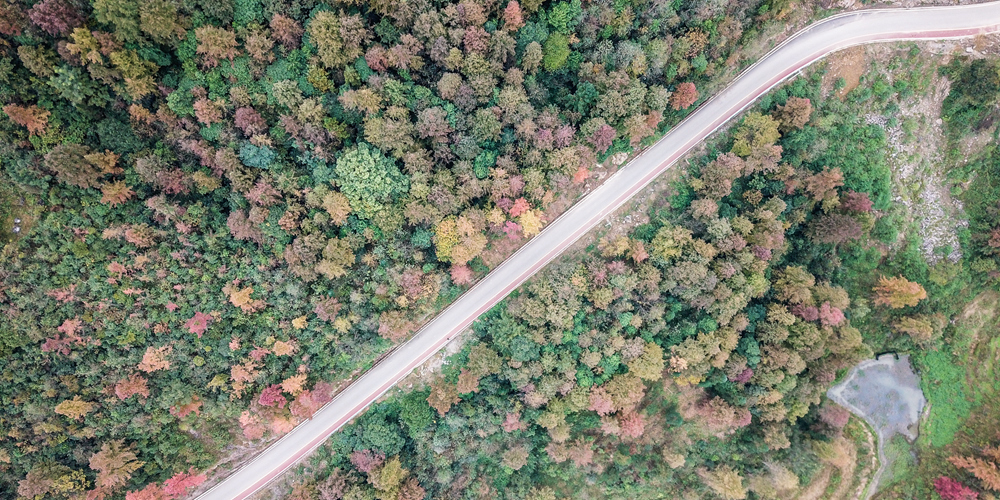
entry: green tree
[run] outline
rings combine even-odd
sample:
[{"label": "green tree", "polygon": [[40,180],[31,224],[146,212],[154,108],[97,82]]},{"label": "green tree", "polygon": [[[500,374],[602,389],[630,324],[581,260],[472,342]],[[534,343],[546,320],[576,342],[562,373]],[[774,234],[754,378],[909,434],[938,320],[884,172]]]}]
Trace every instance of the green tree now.
[{"label": "green tree", "polygon": [[115,27],[115,36],[125,42],[137,42],[140,37],[140,12],[139,3],[135,0],[95,0],[93,4],[94,14],[98,21]]},{"label": "green tree", "polygon": [[337,183],[349,201],[353,212],[364,218],[370,218],[409,191],[409,178],[401,173],[394,160],[383,155],[380,150],[363,142],[347,151],[336,161],[335,170]]},{"label": "green tree", "polygon": [[560,33],[554,33],[548,37],[544,45],[543,67],[548,71],[553,72],[562,68],[566,63],[570,54],[569,42],[567,37]]}]

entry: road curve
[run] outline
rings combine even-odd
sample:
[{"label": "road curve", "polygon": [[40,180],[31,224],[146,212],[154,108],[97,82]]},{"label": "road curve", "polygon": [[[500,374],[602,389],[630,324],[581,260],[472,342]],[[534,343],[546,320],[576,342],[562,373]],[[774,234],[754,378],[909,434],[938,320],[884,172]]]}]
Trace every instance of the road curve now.
[{"label": "road curve", "polygon": [[810,26],[795,34],[741,74],[724,90],[703,104],[656,143],[563,214],[427,324],[410,339],[351,384],[309,420],[301,424],[237,471],[200,496],[197,500],[238,500],[248,498],[307,455],[415,368],[421,364],[488,310],[629,199],[696,145],[774,86],[827,54],[847,47],[871,42],[958,38],[1000,31],[1000,1],[976,5],[860,11],[833,16]]}]

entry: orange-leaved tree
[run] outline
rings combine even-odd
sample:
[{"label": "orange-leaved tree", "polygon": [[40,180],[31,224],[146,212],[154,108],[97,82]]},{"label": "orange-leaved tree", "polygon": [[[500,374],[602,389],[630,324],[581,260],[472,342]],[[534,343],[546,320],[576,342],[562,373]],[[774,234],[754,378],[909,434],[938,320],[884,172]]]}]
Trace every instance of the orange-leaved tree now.
[{"label": "orange-leaved tree", "polygon": [[872,289],[875,293],[874,301],[876,305],[886,305],[894,309],[901,308],[907,306],[914,306],[927,297],[925,289],[918,283],[912,282],[901,276],[890,278],[881,276],[877,285]]}]

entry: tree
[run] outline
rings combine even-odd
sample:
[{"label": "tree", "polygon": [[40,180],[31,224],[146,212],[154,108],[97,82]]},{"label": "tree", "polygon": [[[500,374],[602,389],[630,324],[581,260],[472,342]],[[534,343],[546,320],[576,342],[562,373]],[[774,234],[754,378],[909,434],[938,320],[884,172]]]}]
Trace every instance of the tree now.
[{"label": "tree", "polygon": [[68,417],[73,420],[82,420],[84,416],[96,410],[97,404],[82,400],[78,394],[71,399],[64,400],[55,407],[55,412]]},{"label": "tree", "polygon": [[641,400],[645,393],[645,387],[640,378],[634,373],[616,375],[604,386],[613,402],[615,410],[619,412],[627,412],[632,410]]},{"label": "tree", "polygon": [[840,207],[841,209],[853,212],[871,212],[873,204],[867,193],[861,192],[856,192],[852,190],[849,190],[841,196]]},{"label": "tree", "polygon": [[516,446],[508,449],[503,453],[501,463],[503,466],[515,471],[519,470],[527,464],[530,453],[526,447],[522,446]]},{"label": "tree", "polygon": [[926,291],[919,283],[911,282],[901,276],[891,278],[887,278],[881,275],[877,285],[872,289],[875,293],[874,302],[877,305],[886,305],[893,309],[897,309],[908,306],[916,306],[919,302],[927,297]]},{"label": "tree", "polygon": [[120,380],[114,386],[115,395],[121,400],[125,400],[134,395],[138,395],[144,398],[148,397],[150,393],[147,384],[147,379],[139,374],[133,374],[128,377]]},{"label": "tree", "polygon": [[370,472],[368,478],[368,482],[377,490],[381,493],[380,498],[393,499],[397,499],[399,495],[399,491],[403,481],[409,473],[408,469],[403,468],[397,455],[385,461],[382,466]]},{"label": "tree", "polygon": [[358,470],[367,474],[382,466],[385,461],[385,454],[368,449],[353,451],[349,458],[351,464],[355,466]]},{"label": "tree", "polygon": [[26,20],[20,6],[11,2],[0,3],[0,33],[9,36],[20,36],[24,29]]},{"label": "tree", "polygon": [[536,72],[544,57],[542,46],[537,41],[533,41],[526,46],[522,59],[522,67],[527,73],[532,74]]},{"label": "tree", "polygon": [[483,377],[499,373],[503,365],[503,360],[496,352],[483,343],[478,343],[471,347],[469,353],[466,367],[479,377]]},{"label": "tree", "polygon": [[229,215],[227,219],[227,226],[232,236],[239,240],[252,240],[262,245],[264,236],[259,227],[248,220],[247,214],[242,210],[234,210]]},{"label": "tree", "polygon": [[47,125],[50,112],[36,105],[22,106],[10,104],[2,108],[11,120],[19,125],[26,127],[30,135],[39,135],[43,133]]},{"label": "tree", "polygon": [[245,313],[252,313],[258,311],[264,307],[264,301],[260,299],[252,299],[253,289],[252,285],[241,289],[231,284],[224,287],[222,292],[229,296],[229,302],[234,306],[239,308]]},{"label": "tree", "polygon": [[76,27],[84,22],[85,17],[78,8],[67,0],[44,0],[37,3],[29,10],[28,15],[31,21],[50,34],[56,36],[66,36]]},{"label": "tree", "polygon": [[934,481],[934,489],[943,500],[978,500],[978,493],[955,480],[945,476],[941,476]]},{"label": "tree", "polygon": [[155,42],[163,44],[171,44],[183,38],[186,32],[182,24],[182,19],[178,14],[176,5],[168,0],[144,0],[139,13],[141,31],[150,36]]},{"label": "tree", "polygon": [[444,416],[452,406],[460,401],[456,385],[446,381],[444,378],[440,378],[431,384],[431,391],[427,398],[429,405],[438,411],[439,415]]},{"label": "tree", "polygon": [[279,408],[283,408],[287,403],[287,399],[282,394],[282,386],[279,384],[274,384],[269,386],[262,391],[258,399],[258,403],[266,407],[272,407],[276,406]]},{"label": "tree", "polygon": [[864,232],[862,226],[855,218],[847,215],[835,213],[821,215],[817,217],[810,222],[808,232],[810,237],[814,242],[838,245],[845,242],[855,240],[861,237]]},{"label": "tree", "polygon": [[567,36],[561,33],[554,33],[549,36],[544,45],[544,54],[542,59],[542,63],[546,71],[554,72],[565,66],[570,54],[569,42]]},{"label": "tree", "polygon": [[934,334],[934,327],[928,319],[921,317],[915,317],[905,316],[892,325],[897,332],[909,335],[916,343],[923,343],[931,339]]},{"label": "tree", "polygon": [[775,278],[772,285],[778,300],[794,304],[809,303],[812,299],[811,287],[815,284],[815,277],[802,267],[798,266],[788,266],[783,270],[777,270],[774,272]]},{"label": "tree", "polygon": [[316,267],[316,271],[329,279],[335,279],[345,275],[354,264],[356,256],[347,239],[330,238],[327,243],[322,252],[322,259]]},{"label": "tree", "polygon": [[357,146],[345,151],[338,159],[335,166],[337,181],[342,193],[348,198],[352,210],[362,217],[371,218],[394,200],[406,194],[409,188],[409,179],[400,172],[395,160],[385,157],[382,152],[366,143],[362,142]]},{"label": "tree", "polygon": [[809,121],[812,111],[811,101],[807,98],[792,97],[787,100],[785,105],[777,105],[775,115],[781,123],[781,132],[786,133],[792,130],[803,128]]},{"label": "tree", "polygon": [[293,49],[298,47],[303,30],[298,22],[291,18],[281,14],[275,14],[270,22],[270,28],[275,39],[279,42],[287,49]]},{"label": "tree", "polygon": [[530,210],[526,212],[519,217],[519,220],[524,236],[529,237],[533,236],[541,232],[544,222],[540,215],[540,211],[536,209],[537,210]]},{"label": "tree", "polygon": [[125,496],[125,500],[169,500],[172,498],[165,493],[162,486],[156,483],[151,483],[141,490],[127,492]]},{"label": "tree", "polygon": [[751,112],[745,117],[733,136],[734,142],[731,151],[737,155],[744,157],[750,156],[754,152],[764,147],[775,143],[780,137],[778,129],[778,123],[771,116],[762,114],[758,112]]},{"label": "tree", "polygon": [[684,82],[677,86],[677,87],[671,95],[669,101],[671,106],[675,111],[685,109],[689,107],[697,101],[699,95],[694,83],[688,82]]},{"label": "tree", "polygon": [[340,500],[350,485],[348,482],[348,475],[343,472],[340,468],[334,468],[329,474],[326,479],[320,482],[318,486],[319,495],[321,500]]},{"label": "tree", "polygon": [[114,26],[114,31],[116,38],[128,42],[135,42],[140,39],[139,20],[139,3],[135,0],[95,0],[93,4],[95,17],[99,22]]},{"label": "tree", "polygon": [[825,166],[824,169],[806,177],[803,180],[806,192],[810,194],[813,200],[817,201],[821,201],[830,196],[835,196],[837,188],[843,185],[843,175],[839,168],[828,169]]},{"label": "tree", "polygon": [[952,456],[947,458],[954,466],[971,472],[976,478],[980,480],[985,488],[995,491],[1000,491],[1000,468],[997,463],[1000,462],[1000,448],[995,448],[987,447],[985,451],[998,461],[996,462],[976,457],[958,456]]},{"label": "tree", "polygon": [[321,62],[329,69],[340,69],[364,54],[363,46],[371,36],[362,21],[356,16],[339,16],[329,11],[321,11],[316,14],[309,24],[308,29],[311,41],[316,47]]},{"label": "tree", "polygon": [[702,168],[701,174],[694,188],[703,195],[713,199],[719,200],[731,194],[733,181],[742,176],[746,166],[745,161],[734,153],[726,153],[719,156],[707,165]]},{"label": "tree", "polygon": [[273,62],[275,58],[273,52],[274,43],[267,30],[257,28],[248,30],[244,35],[244,46],[247,53],[255,62],[265,64]]},{"label": "tree", "polygon": [[705,483],[710,488],[718,495],[727,500],[741,500],[746,498],[747,491],[743,484],[743,478],[739,473],[727,465],[722,465],[711,471],[705,469],[699,470],[698,474],[701,476]]},{"label": "tree", "polygon": [[54,172],[60,181],[83,188],[97,187],[99,177],[105,173],[90,162],[86,160],[85,155],[89,154],[90,149],[83,145],[68,143],[56,146],[45,157],[44,166]]},{"label": "tree", "polygon": [[588,140],[594,147],[597,152],[603,154],[612,144],[618,132],[608,124],[603,124],[594,131],[588,139]]},{"label": "tree", "polygon": [[110,490],[114,490],[126,484],[134,471],[140,468],[146,462],[138,461],[135,453],[127,448],[123,448],[123,440],[113,440],[102,445],[100,451],[91,456],[89,463],[91,469],[98,471],[96,485],[100,488],[106,488]]},{"label": "tree", "polygon": [[187,494],[188,490],[198,486],[205,482],[207,478],[204,474],[196,474],[194,469],[192,468],[185,472],[179,472],[164,482],[164,492],[173,498],[181,497]]},{"label": "tree", "polygon": [[170,362],[165,358],[172,350],[172,346],[167,345],[157,348],[149,346],[146,351],[141,362],[138,366],[139,369],[147,373],[151,373],[158,370],[170,368]]},{"label": "tree", "polygon": [[637,439],[642,436],[645,430],[646,421],[644,416],[640,413],[634,412],[627,412],[619,417],[619,421],[618,422],[621,436],[633,439]]},{"label": "tree", "polygon": [[524,26],[523,15],[519,3],[515,0],[511,0],[507,5],[503,12],[504,30],[514,32]]},{"label": "tree", "polygon": [[106,182],[101,187],[102,197],[100,202],[107,204],[112,208],[122,204],[131,199],[135,194],[124,181]]},{"label": "tree", "polygon": [[628,363],[629,372],[646,381],[655,381],[660,380],[664,366],[663,350],[658,344],[651,342],[647,342],[644,347],[642,355]]},{"label": "tree", "polygon": [[211,315],[200,312],[195,312],[194,316],[185,322],[184,326],[190,333],[197,334],[198,338],[201,338],[202,334],[206,331],[209,323],[213,318]]},{"label": "tree", "polygon": [[17,491],[20,497],[29,499],[56,498],[75,493],[81,496],[88,484],[87,478],[81,471],[73,470],[66,466],[52,462],[43,462],[32,467],[23,480],[19,481]]},{"label": "tree", "polygon": [[205,25],[198,28],[195,31],[198,42],[196,52],[202,55],[202,63],[205,67],[210,68],[217,66],[220,59],[228,59],[231,61],[238,55],[236,35],[234,32],[210,25]]},{"label": "tree", "polygon": [[818,412],[820,420],[836,431],[841,431],[848,423],[851,415],[848,410],[828,400],[823,403]]}]

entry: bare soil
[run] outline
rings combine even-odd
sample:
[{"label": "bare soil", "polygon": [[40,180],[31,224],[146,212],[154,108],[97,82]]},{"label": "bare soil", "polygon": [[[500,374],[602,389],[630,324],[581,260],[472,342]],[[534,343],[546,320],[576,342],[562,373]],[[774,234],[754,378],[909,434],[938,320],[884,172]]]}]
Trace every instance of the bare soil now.
[{"label": "bare soil", "polygon": [[857,46],[840,51],[829,56],[827,60],[827,74],[824,78],[825,90],[832,89],[833,83],[843,77],[845,86],[836,92],[835,96],[841,99],[860,84],[860,78],[866,72],[868,59],[865,46]]}]

